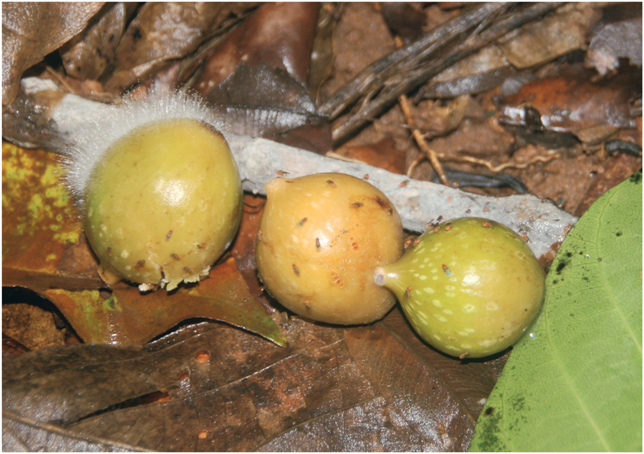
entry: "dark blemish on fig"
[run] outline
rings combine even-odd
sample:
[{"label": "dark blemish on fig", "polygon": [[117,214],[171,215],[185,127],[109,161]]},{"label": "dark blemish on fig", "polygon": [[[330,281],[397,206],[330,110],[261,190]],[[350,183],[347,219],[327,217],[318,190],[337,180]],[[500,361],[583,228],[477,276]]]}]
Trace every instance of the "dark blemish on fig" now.
[{"label": "dark blemish on fig", "polygon": [[572,257],[573,254],[571,252],[567,252],[566,255],[568,258]]},{"label": "dark blemish on fig", "polygon": [[141,268],[145,266],[145,260],[139,260],[135,265],[134,264],[135,268]]},{"label": "dark blemish on fig", "polygon": [[108,257],[112,257],[112,248],[110,247],[108,247],[106,252]]},{"label": "dark blemish on fig", "polygon": [[553,285],[555,285],[560,281],[557,280],[553,280]]},{"label": "dark blemish on fig", "polygon": [[557,274],[560,274],[563,269],[564,269],[567,264],[566,262],[562,261],[563,262],[559,263],[556,269]]},{"label": "dark blemish on fig", "polygon": [[616,235],[616,237],[620,237],[622,234],[622,232],[617,232]]},{"label": "dark blemish on fig", "polygon": [[331,180],[326,180],[327,184],[328,184],[332,187],[336,187],[337,185]]},{"label": "dark blemish on fig", "polygon": [[583,280],[587,282],[589,282],[589,278],[587,276],[583,276],[582,279]]},{"label": "dark blemish on fig", "polygon": [[407,287],[405,291],[405,297],[408,298],[411,296],[411,292],[412,288],[411,287]]},{"label": "dark blemish on fig", "polygon": [[388,211],[388,215],[391,216],[393,213],[393,209],[389,209]]},{"label": "dark blemish on fig", "polygon": [[357,208],[355,209],[362,207],[364,204],[361,202],[356,202],[351,204],[351,208]]},{"label": "dark blemish on fig", "polygon": [[448,277],[450,277],[452,276],[452,272],[451,271],[447,266],[448,265],[442,264],[442,267],[445,273]]},{"label": "dark blemish on fig", "polygon": [[300,271],[296,264],[293,264],[292,266],[295,274],[298,276],[300,275]]},{"label": "dark blemish on fig", "polygon": [[382,208],[387,208],[388,206],[388,205],[384,200],[379,197],[377,197],[374,199],[378,205]]},{"label": "dark blemish on fig", "polygon": [[316,248],[320,249],[319,248],[321,247],[320,240],[317,236],[315,240]]},{"label": "dark blemish on fig", "polygon": [[299,221],[299,226],[303,226],[304,224],[308,219],[309,218],[305,217],[303,219]]},{"label": "dark blemish on fig", "polygon": [[165,237],[166,241],[170,240],[171,237],[173,233],[173,230],[169,230]]},{"label": "dark blemish on fig", "polygon": [[602,260],[601,256],[599,259],[598,257],[598,262],[601,262]]},{"label": "dark blemish on fig", "polygon": [[134,42],[135,42],[141,39],[143,37],[139,28],[134,28],[133,30],[132,37]]},{"label": "dark blemish on fig", "polygon": [[176,260],[181,260],[181,257],[178,255],[174,253],[173,254],[172,252],[171,257]]}]

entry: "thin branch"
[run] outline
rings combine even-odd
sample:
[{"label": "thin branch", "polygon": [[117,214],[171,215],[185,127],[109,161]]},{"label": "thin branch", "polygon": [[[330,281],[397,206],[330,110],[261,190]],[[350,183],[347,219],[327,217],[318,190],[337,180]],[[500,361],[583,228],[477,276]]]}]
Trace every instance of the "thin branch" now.
[{"label": "thin branch", "polygon": [[[334,146],[342,143],[367,124],[366,118],[379,116],[396,101],[401,94],[410,92],[458,61],[470,55],[513,30],[556,9],[562,3],[537,3],[522,10],[499,19],[486,30],[478,34],[473,34],[466,38],[451,40],[443,46],[429,46],[422,59],[416,58],[407,58],[399,62],[392,62],[390,57],[408,48],[396,52],[366,69],[322,106],[325,113],[333,113],[332,117],[337,115],[342,111],[341,107],[353,104],[363,94],[359,89],[368,83],[369,90],[374,90],[374,83],[379,82],[383,88],[372,102],[360,110],[359,115],[354,115],[333,131]],[[479,19],[464,30],[469,30],[497,13],[503,8],[507,8],[508,4],[494,4],[498,8],[486,8],[490,5],[486,4],[477,11]],[[373,73],[381,67],[384,60],[388,63],[383,74]],[[434,55],[439,48],[443,50],[439,55]],[[361,85],[353,81],[362,81]],[[355,93],[350,89],[356,89]],[[428,59],[429,54],[432,58]]]}]

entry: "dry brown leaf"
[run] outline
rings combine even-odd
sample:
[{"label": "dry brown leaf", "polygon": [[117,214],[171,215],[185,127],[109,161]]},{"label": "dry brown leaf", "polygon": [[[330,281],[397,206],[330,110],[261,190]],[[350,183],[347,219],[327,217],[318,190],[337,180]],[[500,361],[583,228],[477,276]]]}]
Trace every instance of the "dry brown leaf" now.
[{"label": "dry brown leaf", "polygon": [[312,46],[319,4],[304,2],[299,3],[266,3],[259,8],[241,25],[233,31],[210,51],[199,75],[192,83],[192,87],[203,96],[207,97],[210,90],[222,82],[243,62],[250,66],[263,65],[273,69],[282,69],[302,85],[307,80]]},{"label": "dry brown leaf", "polygon": [[64,46],[60,51],[63,64],[68,75],[80,79],[99,79],[113,63],[116,49],[119,44],[125,30],[127,22],[137,7],[136,3],[125,2],[109,3],[98,13],[93,22],[86,30]]},{"label": "dry brown leaf", "polygon": [[139,81],[145,80],[149,75],[167,65],[169,61],[184,57],[195,50],[227,17],[232,12],[238,12],[246,7],[234,4],[199,2],[145,3],[128,27],[116,51],[115,72],[106,83],[106,90],[118,92]]},{"label": "dry brown leaf", "polygon": [[78,2],[74,3],[54,2],[4,2],[2,6],[2,88],[2,102],[3,106],[11,103],[18,92],[20,79],[24,71],[40,61],[48,54],[54,51],[84,29],[90,20],[103,6],[103,2]]},{"label": "dry brown leaf", "polygon": [[[294,318],[280,324],[290,343],[285,350],[244,332],[219,324],[192,325],[141,348],[122,348],[82,345],[26,354],[3,363],[3,413],[10,422],[26,417],[36,422],[32,431],[48,424],[84,440],[101,439],[105,442],[155,450],[238,451],[269,450],[287,451],[466,450],[476,418],[505,361],[505,356],[485,362],[463,362],[448,358],[426,346],[413,333],[397,308],[383,321],[367,327],[343,328],[316,325]],[[146,405],[141,398],[161,391],[168,397]]]}]

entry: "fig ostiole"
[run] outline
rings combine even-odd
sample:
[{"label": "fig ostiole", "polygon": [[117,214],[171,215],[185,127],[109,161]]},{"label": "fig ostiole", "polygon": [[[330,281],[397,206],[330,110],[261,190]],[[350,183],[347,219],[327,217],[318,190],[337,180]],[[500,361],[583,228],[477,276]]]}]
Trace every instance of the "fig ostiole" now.
[{"label": "fig ostiole", "polygon": [[264,185],[267,198],[256,239],[256,257],[258,274],[270,294],[288,309],[308,319],[341,325],[366,324],[382,318],[395,304],[395,297],[390,291],[375,284],[372,278],[375,268],[395,261],[402,255],[404,235],[400,218],[394,206],[384,194],[368,182],[348,175],[336,173],[310,175],[294,179],[276,178]]},{"label": "fig ostiole", "polygon": [[422,339],[444,353],[463,358],[485,357],[502,351],[514,344],[524,333],[538,314],[544,298],[545,275],[534,256],[518,234],[509,228],[495,221],[479,218],[461,218],[435,226],[419,237],[413,248],[408,250],[399,261],[378,268],[373,276],[376,283],[392,290],[396,295],[410,324]]},{"label": "fig ostiole", "polygon": [[184,94],[154,96],[144,101],[130,101],[113,109],[105,118],[95,118],[76,134],[68,162],[68,184],[81,203],[84,229],[89,242],[100,262],[99,274],[109,285],[123,278],[137,284],[142,291],[164,288],[171,291],[182,282],[195,282],[208,274],[210,268],[230,244],[235,236],[241,219],[242,191],[238,170],[225,138],[219,130],[221,125],[199,102]]}]

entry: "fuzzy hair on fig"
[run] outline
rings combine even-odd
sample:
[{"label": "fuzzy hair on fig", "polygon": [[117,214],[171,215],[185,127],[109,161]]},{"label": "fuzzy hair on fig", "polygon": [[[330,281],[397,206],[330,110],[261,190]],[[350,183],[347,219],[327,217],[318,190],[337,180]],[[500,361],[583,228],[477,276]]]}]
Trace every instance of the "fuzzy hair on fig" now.
[{"label": "fuzzy hair on fig", "polygon": [[69,137],[64,164],[67,170],[65,181],[68,188],[77,201],[82,205],[87,185],[95,168],[117,141],[145,125],[166,120],[192,119],[210,125],[219,131],[226,137],[228,129],[223,121],[208,108],[201,98],[196,95],[179,92],[171,93],[153,93],[143,100],[125,98],[122,103],[101,109],[86,119]]}]

